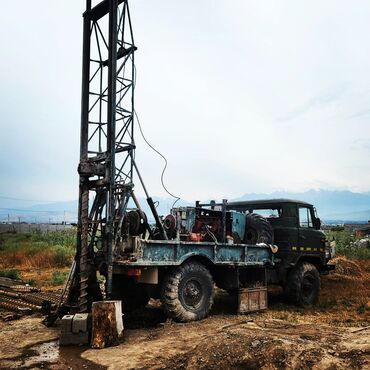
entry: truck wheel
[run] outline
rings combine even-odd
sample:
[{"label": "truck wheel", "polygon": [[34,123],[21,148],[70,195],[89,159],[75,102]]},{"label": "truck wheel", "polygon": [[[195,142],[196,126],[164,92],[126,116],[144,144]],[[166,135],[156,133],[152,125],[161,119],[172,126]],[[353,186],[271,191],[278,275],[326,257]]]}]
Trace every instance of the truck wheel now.
[{"label": "truck wheel", "polygon": [[273,229],[267,219],[260,215],[255,213],[250,213],[246,215],[246,227],[244,241],[247,244],[253,244],[262,243],[273,244]]},{"label": "truck wheel", "polygon": [[291,302],[300,306],[310,306],[316,304],[318,301],[320,290],[320,278],[319,273],[316,267],[310,263],[305,262],[300,264],[294,268],[288,276],[288,280],[286,289],[287,297]]},{"label": "truck wheel", "polygon": [[197,262],[190,262],[175,268],[170,271],[164,279],[162,285],[161,300],[167,315],[177,322],[184,322],[200,320],[207,316],[213,304],[214,290],[214,283],[211,274],[205,266]]}]

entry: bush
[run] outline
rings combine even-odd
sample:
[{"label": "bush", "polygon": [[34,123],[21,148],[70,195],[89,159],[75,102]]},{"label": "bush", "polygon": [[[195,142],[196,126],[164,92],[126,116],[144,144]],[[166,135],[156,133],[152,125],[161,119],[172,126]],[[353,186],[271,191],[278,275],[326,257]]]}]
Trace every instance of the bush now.
[{"label": "bush", "polygon": [[75,247],[76,243],[76,231],[73,229],[69,230],[61,231],[46,232],[46,233],[37,232],[33,233],[31,238],[33,242],[43,242],[49,245],[60,245],[72,247]]},{"label": "bush", "polygon": [[370,311],[370,310],[366,303],[364,302],[360,304],[357,308],[357,312],[360,314],[364,314],[368,311]]},{"label": "bush", "polygon": [[53,252],[53,265],[60,267],[70,266],[74,253],[73,249],[61,245],[57,245],[52,248]]},{"label": "bush", "polygon": [[331,229],[331,231],[343,231],[345,230],[344,226],[333,226]]},{"label": "bush", "polygon": [[14,269],[10,269],[8,270],[0,270],[0,277],[4,277],[18,280],[21,279],[21,275],[19,270]]},{"label": "bush", "polygon": [[43,233],[39,232],[14,234],[4,234],[0,235],[0,267],[6,268],[20,266],[32,268],[33,267],[41,268],[46,267],[62,267],[70,265],[75,254],[76,236],[76,232],[73,228],[72,230]]},{"label": "bush", "polygon": [[362,259],[370,259],[370,249],[365,247],[360,247],[352,244],[356,241],[356,238],[352,232],[346,229],[340,230],[336,230],[332,229],[332,230],[326,232],[327,238],[330,240],[335,239],[336,243],[336,254],[338,255],[345,256],[349,258]]},{"label": "bush", "polygon": [[31,286],[36,286],[37,284],[37,280],[35,279],[30,279],[26,281],[27,284]]},{"label": "bush", "polygon": [[53,272],[51,280],[51,285],[55,286],[62,285],[65,283],[68,276],[68,272],[64,272],[57,271]]},{"label": "bush", "polygon": [[31,242],[27,248],[27,253],[29,256],[33,256],[39,253],[41,253],[49,249],[49,245],[45,242],[40,241],[38,242]]}]

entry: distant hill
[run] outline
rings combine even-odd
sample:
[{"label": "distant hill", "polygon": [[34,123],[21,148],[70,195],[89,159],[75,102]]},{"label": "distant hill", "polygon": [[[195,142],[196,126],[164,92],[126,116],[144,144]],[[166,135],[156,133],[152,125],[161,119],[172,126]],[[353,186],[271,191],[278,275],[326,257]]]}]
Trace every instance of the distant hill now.
[{"label": "distant hill", "polygon": [[[302,193],[288,192],[256,193],[246,194],[240,197],[228,200],[233,201],[280,198],[287,198],[301,200],[313,204],[317,208],[318,214],[323,221],[340,222],[367,222],[370,218],[370,192],[364,193],[356,193],[348,191],[310,190]],[[74,201],[37,204],[24,204],[20,201],[9,203],[3,202],[0,198],[0,221],[7,221],[7,215],[10,214],[11,219],[16,220],[20,216],[22,221],[29,222],[60,222],[64,220],[71,222],[75,222],[77,217],[78,201]],[[174,200],[171,198],[153,197],[154,200],[158,202],[157,210],[160,215],[164,215],[168,214],[172,206]],[[186,206],[193,205],[194,201],[181,200],[176,205]],[[145,212],[149,215],[150,211],[143,197],[140,201]]]},{"label": "distant hill", "polygon": [[[30,206],[19,201],[10,202],[8,201],[2,203],[0,197],[0,222],[7,222],[9,217],[10,221],[15,222],[22,221],[20,222],[36,223],[60,223],[64,221],[72,223],[77,222],[78,202],[77,200],[71,201],[35,204]],[[175,200],[171,198],[152,197],[156,203],[158,213],[161,215],[167,215],[170,211]],[[150,210],[145,198],[139,198],[139,201],[144,211],[150,217]],[[187,206],[193,204],[183,200],[178,201],[175,206]],[[133,203],[129,206],[133,207]]]},{"label": "distant hill", "polygon": [[337,222],[344,223],[367,223],[370,219],[370,209],[368,210],[356,212],[342,213],[335,213],[327,215],[323,218],[328,223],[339,223]]}]

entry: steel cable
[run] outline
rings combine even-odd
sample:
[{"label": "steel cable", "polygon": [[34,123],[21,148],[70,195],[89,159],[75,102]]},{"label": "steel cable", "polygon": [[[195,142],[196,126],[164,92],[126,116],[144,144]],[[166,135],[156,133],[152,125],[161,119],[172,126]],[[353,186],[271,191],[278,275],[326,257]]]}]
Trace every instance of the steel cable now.
[{"label": "steel cable", "polygon": [[[167,158],[160,152],[150,144],[150,143],[146,138],[143,132],[143,130],[137,113],[135,109],[134,110],[134,114],[137,120],[139,129],[142,137],[146,144],[156,153],[163,159],[165,164],[164,165],[161,175],[161,183],[163,188],[171,197],[175,199],[174,203],[173,203],[172,207],[173,209],[175,205],[181,198],[171,193],[167,188],[164,181],[164,175],[166,171],[168,164]],[[137,77],[137,69],[135,63],[134,66],[134,75],[133,88],[135,89]]]}]

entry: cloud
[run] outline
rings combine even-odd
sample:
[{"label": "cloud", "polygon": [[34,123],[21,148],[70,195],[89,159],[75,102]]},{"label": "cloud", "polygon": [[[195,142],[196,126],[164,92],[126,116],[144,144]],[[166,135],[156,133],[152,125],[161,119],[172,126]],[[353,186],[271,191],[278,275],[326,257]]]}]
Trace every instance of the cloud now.
[{"label": "cloud", "polygon": [[352,141],[351,150],[364,151],[370,151],[370,139],[362,138]]},{"label": "cloud", "polygon": [[325,92],[311,98],[302,105],[298,107],[294,110],[288,113],[284,116],[277,119],[278,121],[283,122],[289,121],[300,117],[308,112],[325,107],[342,99],[344,95],[348,89],[348,84],[344,84],[330,89]]},{"label": "cloud", "polygon": [[348,119],[359,118],[368,118],[370,115],[370,109],[367,109],[360,111],[350,115],[349,117],[348,115]]},{"label": "cloud", "polygon": [[[247,192],[271,192],[277,189],[300,191],[313,187],[344,188],[359,191],[370,190],[370,159],[365,139],[370,137],[369,110],[370,55],[368,48],[370,5],[369,1],[312,1],[303,3],[291,0],[274,1],[236,0],[232,3],[221,0],[189,1],[185,3],[168,0],[154,3],[142,0],[131,1],[131,14],[138,51],[136,58],[138,75],[135,102],[146,136],[170,160],[165,182],[170,190],[186,199],[231,198]],[[37,8],[32,4],[4,3],[0,16],[0,34],[3,56],[0,60],[0,109],[2,113],[0,143],[0,165],[3,169],[0,194],[16,195],[20,198],[66,200],[77,196],[78,177],[76,169],[79,155],[82,17],[84,2],[39,0]],[[137,159],[147,187],[153,195],[165,195],[159,179],[163,164],[144,143],[136,131]]]}]

